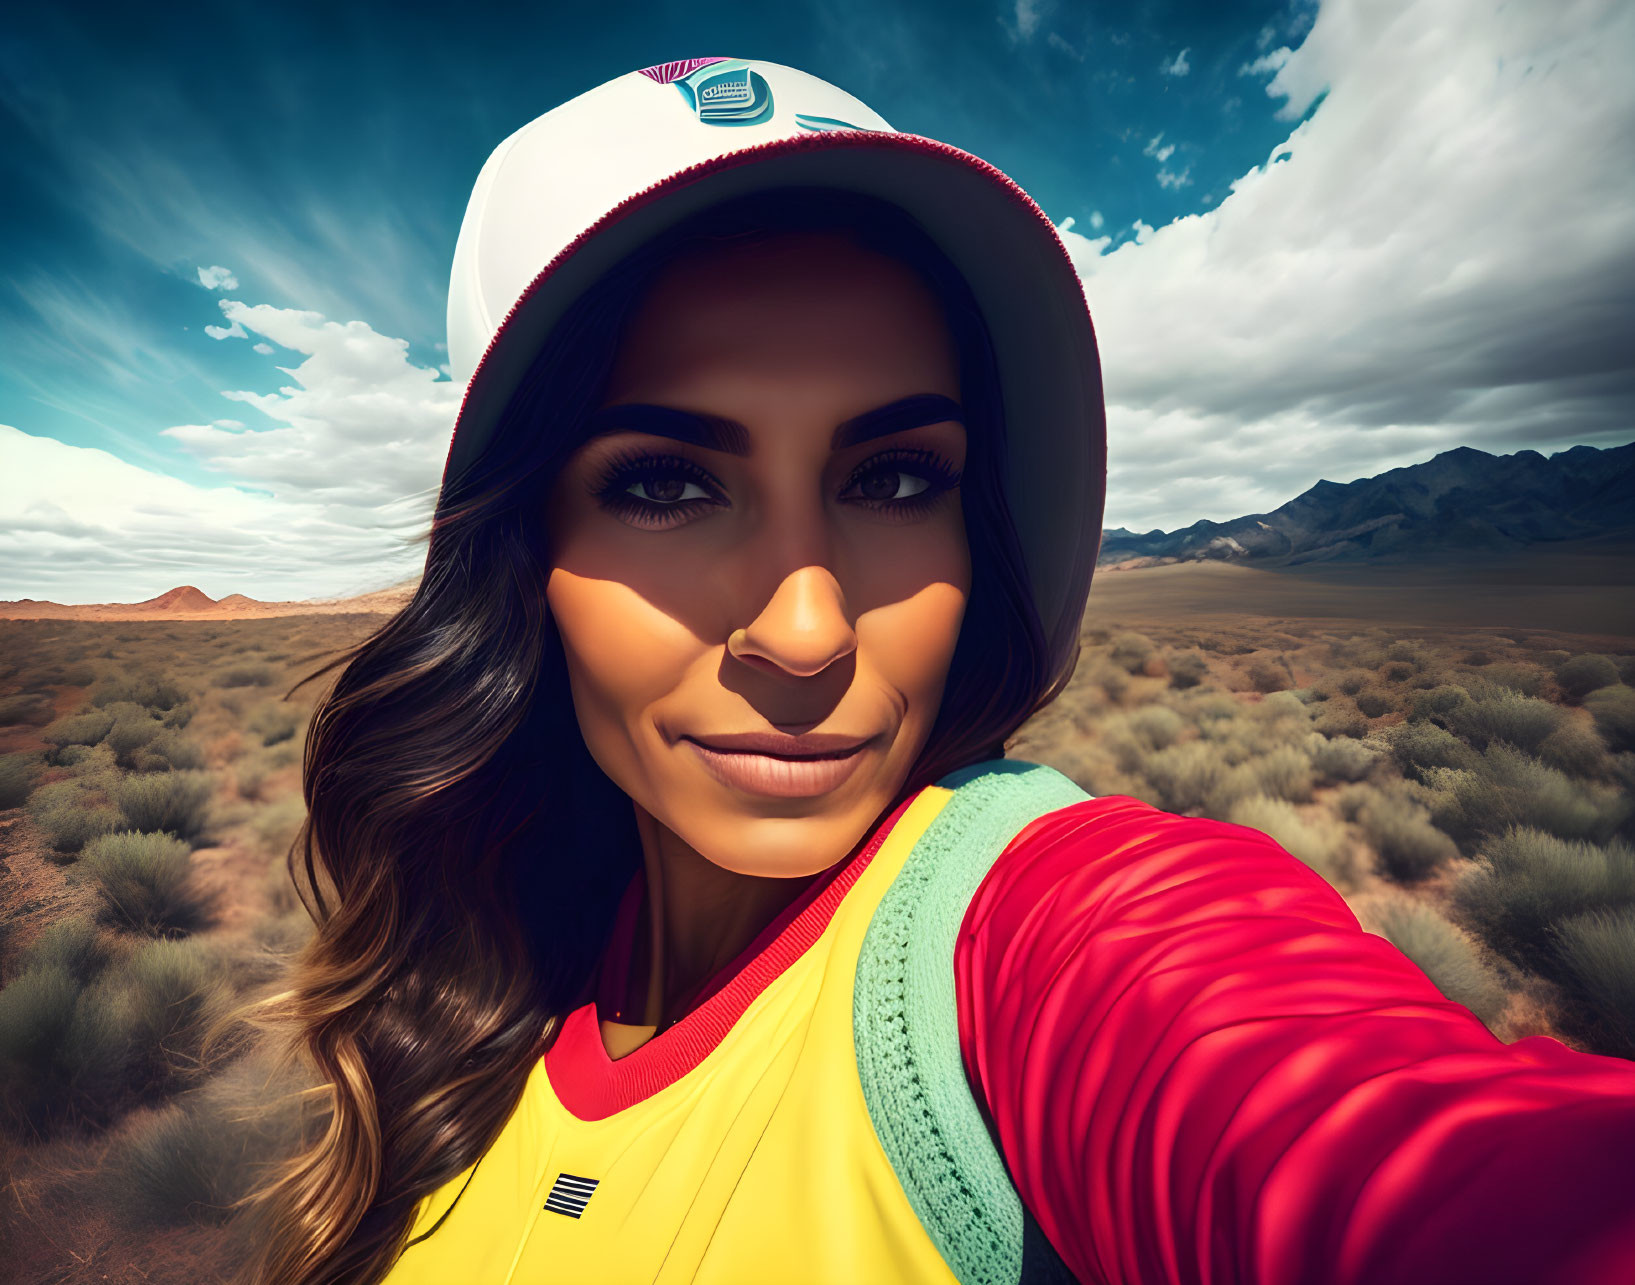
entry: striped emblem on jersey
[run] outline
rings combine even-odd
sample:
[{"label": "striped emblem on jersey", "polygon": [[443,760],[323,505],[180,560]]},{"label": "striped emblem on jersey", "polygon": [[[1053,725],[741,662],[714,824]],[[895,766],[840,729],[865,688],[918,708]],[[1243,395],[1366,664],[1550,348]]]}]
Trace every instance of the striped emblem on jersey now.
[{"label": "striped emblem on jersey", "polygon": [[557,1178],[545,1201],[544,1208],[578,1219],[600,1181],[562,1173]]}]

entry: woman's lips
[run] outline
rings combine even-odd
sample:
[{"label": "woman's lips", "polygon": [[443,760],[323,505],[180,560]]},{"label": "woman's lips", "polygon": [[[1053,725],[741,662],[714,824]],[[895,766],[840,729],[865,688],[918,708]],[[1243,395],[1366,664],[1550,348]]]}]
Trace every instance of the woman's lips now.
[{"label": "woman's lips", "polygon": [[792,798],[817,796],[835,789],[851,775],[860,761],[867,741],[853,744],[850,749],[797,758],[789,758],[748,750],[723,750],[690,738],[683,738],[715,778],[727,786],[763,796]]}]

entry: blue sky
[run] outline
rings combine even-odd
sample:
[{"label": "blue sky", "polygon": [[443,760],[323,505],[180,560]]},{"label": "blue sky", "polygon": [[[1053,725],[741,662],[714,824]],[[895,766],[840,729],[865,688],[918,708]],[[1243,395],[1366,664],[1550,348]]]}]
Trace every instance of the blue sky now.
[{"label": "blue sky", "polygon": [[[1345,481],[1465,443],[1496,451],[1628,441],[1629,382],[1614,349],[1630,335],[1630,184],[1607,171],[1632,113],[1615,69],[1635,48],[1620,5],[1578,3],[1578,32],[1499,4],[1285,3],[793,0],[779,5],[626,3],[613,10],[411,5],[153,7],[30,6],[10,14],[0,44],[0,216],[7,248],[0,283],[0,446],[37,481],[0,497],[0,597],[136,600],[189,580],[211,593],[291,598],[375,587],[414,571],[377,534],[414,516],[382,493],[332,494],[320,474],[347,422],[322,344],[345,328],[393,368],[434,487],[452,411],[441,346],[450,257],[472,181],[491,148],[519,125],[603,80],[666,59],[725,54],[797,65],[859,96],[897,128],[945,140],[998,165],[1034,197],[1074,249],[1102,335],[1114,442],[1108,525],[1172,526],[1272,507],[1324,476]],[[94,448],[158,478],[153,487],[225,528],[224,553],[196,574],[164,522],[93,523],[69,491],[86,466],[122,487],[116,465],[58,448]],[[281,465],[268,462],[273,438],[224,451],[224,433],[250,435],[279,428]],[[294,531],[307,553],[259,550],[263,532]],[[248,331],[222,317],[228,299],[261,320]],[[1527,208],[1489,220],[1489,189]],[[241,522],[226,489],[267,503]],[[1535,314],[1526,329],[1491,320],[1526,308]],[[120,559],[96,556],[98,540],[129,546]],[[1538,314],[1563,323],[1540,341]],[[1517,169],[1532,148],[1549,161]]]}]

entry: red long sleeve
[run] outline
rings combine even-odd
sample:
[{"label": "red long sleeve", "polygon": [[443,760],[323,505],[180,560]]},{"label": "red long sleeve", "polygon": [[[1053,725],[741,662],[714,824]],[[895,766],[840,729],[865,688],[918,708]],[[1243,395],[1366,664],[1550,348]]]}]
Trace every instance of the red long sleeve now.
[{"label": "red long sleeve", "polygon": [[1385,940],[1363,931],[1339,894],[1265,835],[1218,821],[1175,817],[1132,799],[1112,796],[1067,807],[1032,824],[1013,841],[971,901],[955,952],[959,1031],[965,1065],[1023,1199],[1080,1281],[1254,1283],[1635,1282],[1635,1064],[1534,1036],[1506,1046]]}]

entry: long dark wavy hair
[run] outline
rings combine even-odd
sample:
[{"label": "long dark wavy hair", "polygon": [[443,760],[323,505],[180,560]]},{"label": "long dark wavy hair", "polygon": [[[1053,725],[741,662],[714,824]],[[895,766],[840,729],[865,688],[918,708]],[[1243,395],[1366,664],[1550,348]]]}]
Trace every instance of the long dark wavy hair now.
[{"label": "long dark wavy hair", "polygon": [[560,639],[547,611],[540,499],[577,445],[607,380],[625,322],[658,269],[690,247],[736,243],[798,230],[834,231],[916,268],[941,302],[958,350],[968,441],[961,495],[971,555],[972,587],[937,718],[898,800],[956,768],[1003,754],[1004,741],[1067,682],[1051,665],[1004,493],[1004,415],[990,335],[965,280],[913,218],[878,198],[820,188],[783,188],[722,202],[641,246],[584,293],[554,327],[479,459],[445,483],[427,540],[425,570],[411,601],[374,633],[302,679],[293,690],[340,668],[314,713],[302,763],[307,817],[287,861],[316,930],[278,992],[243,1010],[261,1030],[282,1032],[286,1065],[300,1064],[321,1109],[299,1148],[239,1205],[248,1253],[241,1280],[261,1285],[380,1281],[405,1246],[419,1200],[473,1164],[492,1144],[565,1016],[588,1001],[619,897],[642,861],[631,801],[589,757],[573,709]]}]

